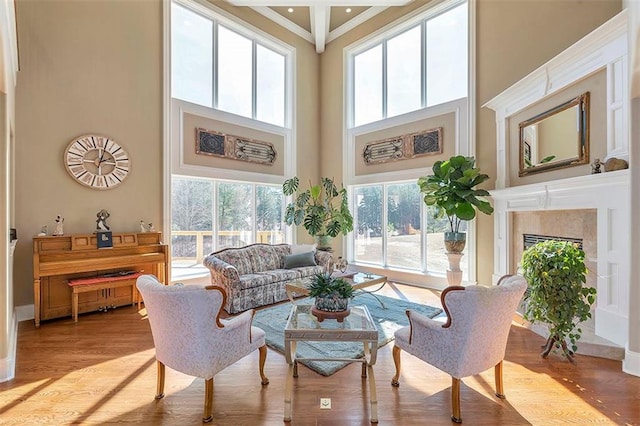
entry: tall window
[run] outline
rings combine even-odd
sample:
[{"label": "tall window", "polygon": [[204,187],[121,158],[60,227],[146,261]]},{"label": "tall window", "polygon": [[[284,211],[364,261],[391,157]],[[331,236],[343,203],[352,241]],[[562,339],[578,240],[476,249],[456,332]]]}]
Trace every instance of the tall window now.
[{"label": "tall window", "polygon": [[181,4],[172,3],[171,38],[172,54],[172,97],[280,126],[285,126],[286,96],[286,71],[287,55],[275,46],[220,21],[206,12],[193,10]]},{"label": "tall window", "polygon": [[[440,274],[447,270],[447,261],[444,251],[444,233],[448,228],[447,218],[437,219],[434,216],[435,209],[424,205],[419,189],[414,180],[409,182],[356,186],[353,191],[355,204],[354,231],[354,259],[357,263],[381,267]],[[463,256],[461,263],[464,278],[467,279],[468,263],[468,256]]]},{"label": "tall window", "polygon": [[283,243],[285,239],[283,221],[284,198],[280,186],[248,183],[177,177],[172,178],[172,253],[174,260],[191,260],[199,262],[205,256],[213,251],[229,247],[240,247],[257,242],[274,244]]},{"label": "tall window", "polygon": [[353,126],[358,126],[457,99],[467,97],[468,63],[468,7],[465,1],[439,13],[431,15],[409,28],[364,46],[352,55],[352,104]]}]

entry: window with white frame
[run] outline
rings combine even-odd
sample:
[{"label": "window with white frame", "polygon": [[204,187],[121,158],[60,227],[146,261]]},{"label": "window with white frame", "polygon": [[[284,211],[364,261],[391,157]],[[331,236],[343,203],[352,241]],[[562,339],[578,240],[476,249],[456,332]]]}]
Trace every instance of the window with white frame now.
[{"label": "window with white frame", "polygon": [[[471,151],[467,114],[469,110],[469,6],[467,0],[446,0],[431,7],[426,7],[401,22],[395,22],[359,43],[346,48],[346,99],[347,111],[346,124],[347,142],[345,155],[349,156],[355,149],[357,136],[375,132],[384,134],[385,129],[418,122],[448,113],[461,114],[451,130],[457,137],[456,154],[468,155]],[[434,160],[426,156],[420,169],[406,169],[396,173],[389,172],[356,174],[355,163],[362,160],[356,151],[353,161],[346,162],[346,182],[352,194],[351,207],[354,212],[354,230],[347,245],[349,260],[359,265],[385,269],[390,277],[396,271],[424,276],[428,283],[430,275],[443,277],[448,266],[443,239],[447,226],[447,220],[434,218],[434,209],[425,206],[416,182],[418,177],[428,173]],[[460,266],[463,271],[463,279],[468,280],[471,255],[463,256]],[[465,252],[474,250],[473,244],[467,244]]]},{"label": "window with white frame", "polygon": [[424,18],[411,23],[409,27],[394,31],[360,47],[350,55],[351,67],[351,107],[352,123],[354,127],[468,96],[468,7],[466,1],[449,2],[450,6],[436,12],[426,13]]},{"label": "window with white frame", "polygon": [[285,242],[285,237],[283,217],[284,211],[284,198],[280,186],[250,183],[173,176],[172,181],[172,256],[174,261],[201,262],[203,257],[214,251],[229,247],[240,247],[254,243],[264,243],[275,244]]},{"label": "window with white frame", "polygon": [[[282,43],[256,28],[246,24],[215,6],[191,0],[173,0],[168,6],[170,10],[170,69],[171,75],[170,102],[172,118],[178,110],[248,128],[284,135],[286,148],[290,140],[292,117],[291,100],[293,48]],[[274,244],[286,242],[287,234],[283,221],[284,197],[279,183],[280,176],[262,174],[244,170],[240,171],[172,164],[171,189],[172,276],[179,278],[199,273],[198,267],[203,257],[216,250],[262,242]],[[181,132],[172,132],[172,148],[183,145]],[[285,163],[285,174],[291,169],[289,159]]]},{"label": "window with white frame", "polygon": [[235,26],[195,3],[173,1],[171,11],[171,89],[172,97],[227,112],[280,126],[286,126],[287,71],[287,54],[283,49],[271,42],[249,33],[239,26]]},{"label": "window with white frame", "polygon": [[[353,259],[358,264],[384,268],[388,268],[425,273],[443,273],[447,267],[447,260],[445,255],[443,235],[448,228],[448,220],[444,218],[438,219],[434,217],[435,210],[424,205],[419,189],[415,181],[359,185],[353,187],[354,207],[354,248]],[[460,264],[465,280],[468,275],[468,256],[463,256]],[[466,231],[466,223],[462,223],[463,228],[462,232]]]}]

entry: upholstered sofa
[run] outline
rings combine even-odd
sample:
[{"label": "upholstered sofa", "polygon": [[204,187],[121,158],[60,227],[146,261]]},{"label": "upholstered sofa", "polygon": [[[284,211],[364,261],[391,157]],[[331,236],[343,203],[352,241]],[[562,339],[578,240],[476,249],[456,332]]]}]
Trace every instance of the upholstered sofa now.
[{"label": "upholstered sofa", "polygon": [[285,286],[287,282],[297,280],[333,269],[333,259],[329,252],[316,250],[311,246],[294,246],[292,255],[292,245],[286,244],[271,245],[267,244],[253,244],[239,248],[228,248],[212,253],[205,258],[203,263],[210,271],[212,284],[223,287],[227,293],[227,297],[224,308],[230,314],[261,306],[275,303],[287,299]]}]

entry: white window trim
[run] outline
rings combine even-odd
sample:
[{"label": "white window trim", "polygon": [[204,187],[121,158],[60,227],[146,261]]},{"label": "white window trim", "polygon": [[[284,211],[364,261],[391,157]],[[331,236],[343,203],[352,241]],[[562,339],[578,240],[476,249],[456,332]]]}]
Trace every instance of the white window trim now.
[{"label": "white window trim", "polygon": [[[451,112],[456,113],[456,142],[455,155],[475,156],[476,148],[476,26],[476,0],[468,0],[468,95],[465,103],[464,98],[358,126],[352,127],[354,121],[353,112],[353,66],[352,57],[358,53],[369,49],[373,45],[403,32],[425,19],[439,14],[463,2],[465,0],[445,0],[435,6],[428,4],[394,21],[343,49],[343,109],[345,118],[343,122],[343,181],[348,190],[349,198],[353,204],[353,185],[383,183],[413,179],[430,174],[432,163],[426,164],[424,168],[359,176],[355,176],[355,138],[359,135],[424,119]],[[366,266],[362,269],[385,274],[391,279],[431,288],[443,289],[448,285],[445,277],[421,274],[389,268],[384,269]],[[476,280],[476,221],[470,221],[468,225],[467,235],[468,259],[468,280],[463,284],[474,284]],[[350,235],[346,240],[345,246],[348,262],[354,262],[354,239]],[[426,251],[421,247],[423,257]],[[423,215],[426,209],[423,205]]]},{"label": "white window trim", "polygon": [[[215,19],[220,23],[252,39],[259,38],[261,44],[285,56],[285,122],[283,127],[176,99],[171,97],[171,11],[172,1],[163,1],[163,68],[164,72],[163,85],[163,146],[164,150],[163,163],[163,232],[166,240],[170,240],[171,230],[171,179],[173,174],[189,177],[205,177],[217,179],[240,180],[257,183],[281,184],[284,178],[297,174],[296,121],[296,49],[271,35],[204,0],[175,0],[176,3],[191,9],[209,18]],[[284,148],[281,154],[284,158],[284,175],[272,175],[189,165],[185,165],[182,153],[182,117],[185,112],[191,113],[243,126],[284,136]],[[286,241],[293,242],[294,232],[290,227],[286,227],[285,232]]]}]

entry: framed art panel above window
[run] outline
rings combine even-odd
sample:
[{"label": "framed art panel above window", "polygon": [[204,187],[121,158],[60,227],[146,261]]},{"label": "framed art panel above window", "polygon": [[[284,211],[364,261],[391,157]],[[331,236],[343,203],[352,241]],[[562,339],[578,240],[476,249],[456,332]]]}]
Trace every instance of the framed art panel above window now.
[{"label": "framed art panel above window", "polygon": [[438,128],[411,133],[400,136],[377,141],[366,144],[362,154],[365,164],[385,163],[387,162],[414,158],[429,155],[440,154],[443,152],[442,141],[442,126]]},{"label": "framed art panel above window", "polygon": [[277,155],[274,145],[268,142],[254,140],[249,138],[230,135],[215,131],[201,128],[196,128],[196,154],[216,156],[226,158],[263,164],[271,165],[275,162]]}]

